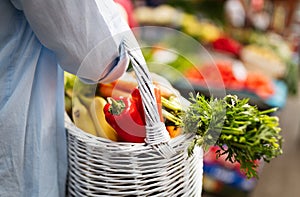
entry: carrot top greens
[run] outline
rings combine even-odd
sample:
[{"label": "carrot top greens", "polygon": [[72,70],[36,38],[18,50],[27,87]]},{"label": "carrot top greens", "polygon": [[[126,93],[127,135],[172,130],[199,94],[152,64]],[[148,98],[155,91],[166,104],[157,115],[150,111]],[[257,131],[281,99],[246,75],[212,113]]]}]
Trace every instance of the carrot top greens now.
[{"label": "carrot top greens", "polygon": [[187,110],[178,111],[173,115],[178,117],[176,123],[180,120],[180,126],[184,127],[184,132],[196,134],[188,149],[189,155],[193,154],[194,146],[202,146],[206,150],[208,147],[216,145],[221,148],[216,153],[218,157],[224,155],[229,162],[239,162],[241,166],[241,170],[245,173],[248,178],[257,177],[258,160],[263,160],[268,162],[272,159],[282,154],[282,137],[280,133],[279,121],[278,117],[269,115],[277,111],[277,108],[261,111],[255,106],[248,104],[249,99],[240,99],[234,95],[228,95],[221,99],[212,98],[208,99],[198,93],[195,97],[191,93],[190,98],[191,103]]}]

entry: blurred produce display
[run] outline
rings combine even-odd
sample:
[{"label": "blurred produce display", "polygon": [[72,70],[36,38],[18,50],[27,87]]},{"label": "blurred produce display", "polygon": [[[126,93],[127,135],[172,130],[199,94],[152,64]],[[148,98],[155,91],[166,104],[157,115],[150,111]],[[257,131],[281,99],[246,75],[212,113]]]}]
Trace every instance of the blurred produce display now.
[{"label": "blurred produce display", "polygon": [[[259,96],[263,99],[267,99],[271,97],[275,92],[275,88],[273,82],[270,77],[259,72],[252,71],[252,72],[248,71],[248,72],[243,69],[239,63],[226,61],[219,61],[212,65],[205,65],[199,68],[194,68],[187,70],[185,76],[190,80],[192,84],[196,84],[200,85],[204,87],[211,86],[214,88],[222,88],[222,84],[227,89],[244,91],[248,91]],[[220,72],[218,73],[213,71],[216,69]]]},{"label": "blurred produce display", "polygon": [[[205,193],[216,194],[223,194],[220,196],[227,196],[246,197],[256,185],[257,181],[257,178],[247,179],[244,174],[240,173],[240,165],[237,163],[231,163],[225,160],[225,157],[221,157],[217,159],[214,153],[219,148],[213,145],[207,153],[204,158],[204,168],[203,187]],[[260,166],[259,171],[262,171],[263,161],[257,161],[257,162]]]},{"label": "blurred produce display", "polygon": [[[141,6],[136,8],[136,16],[141,26],[146,25],[166,26],[180,31],[190,36],[195,39],[201,44],[212,54],[213,58],[215,54],[221,54],[230,58],[241,62],[251,77],[255,73],[260,78],[266,78],[272,81],[279,81],[284,83],[289,94],[294,95],[298,93],[298,70],[299,60],[294,58],[296,52],[294,46],[295,43],[290,42],[286,37],[273,31],[262,31],[251,27],[239,28],[233,27],[223,22],[218,22],[220,17],[210,17],[202,12],[201,6],[206,5],[211,5],[206,1],[197,1],[195,0],[186,5],[179,1],[175,1],[172,3],[168,1],[164,1],[164,3],[154,7]],[[177,68],[182,72],[190,66],[179,65],[183,63],[177,60],[170,64]],[[224,11],[224,1],[212,1],[211,4],[217,3]],[[266,95],[257,94],[263,99],[267,99]],[[200,68],[203,65],[192,65],[196,68]],[[222,11],[223,19],[227,19]],[[269,9],[267,4],[265,4],[265,9]],[[231,89],[232,88],[225,85],[225,88]],[[213,12],[211,9],[207,12]]]},{"label": "blurred produce display", "polygon": [[[236,94],[242,97],[246,97],[250,98],[251,102],[262,109],[273,107],[283,108],[285,104],[285,100],[287,96],[287,86],[281,79],[272,77],[257,70],[247,68],[242,61],[232,58],[224,58],[224,56],[215,56],[213,61],[200,61],[200,65],[195,65],[182,55],[169,52],[164,50],[164,47],[161,48],[157,47],[152,50],[148,48],[144,50],[149,67],[152,72],[160,73],[166,77],[177,89],[181,90],[183,95],[188,96],[183,93],[188,92],[192,88],[194,91],[202,93],[207,96],[210,94],[214,93],[214,96],[224,96],[224,89],[229,94]],[[156,65],[152,62],[160,62],[160,58],[168,59],[167,66],[162,65],[160,64]]]},{"label": "blurred produce display", "polygon": [[252,70],[254,71],[263,73],[268,76],[275,79],[283,78],[286,71],[287,66],[283,60],[278,55],[268,48],[262,46],[256,45],[252,44],[254,45],[248,45],[243,48],[240,55],[241,59],[244,63],[248,70]]}]

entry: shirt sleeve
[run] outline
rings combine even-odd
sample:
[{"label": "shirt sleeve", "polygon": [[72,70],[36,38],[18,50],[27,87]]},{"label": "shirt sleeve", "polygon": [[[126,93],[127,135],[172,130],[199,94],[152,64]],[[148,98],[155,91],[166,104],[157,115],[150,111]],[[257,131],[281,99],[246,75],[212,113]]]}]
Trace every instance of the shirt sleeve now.
[{"label": "shirt sleeve", "polygon": [[[124,73],[128,65],[128,58],[126,54],[124,42],[135,39],[128,25],[119,12],[113,0],[44,0],[22,0],[24,1],[13,0],[14,5],[23,11],[32,29],[42,44],[53,51],[58,58],[59,62],[63,69],[78,76],[83,79],[93,82],[108,82],[114,80]],[[136,43],[130,41],[126,43]]]}]

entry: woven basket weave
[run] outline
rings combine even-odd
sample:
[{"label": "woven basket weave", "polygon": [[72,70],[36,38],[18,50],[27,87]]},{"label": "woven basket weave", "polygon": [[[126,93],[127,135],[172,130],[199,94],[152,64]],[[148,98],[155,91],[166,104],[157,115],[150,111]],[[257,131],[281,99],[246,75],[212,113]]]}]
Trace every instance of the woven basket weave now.
[{"label": "woven basket weave", "polygon": [[149,196],[153,197],[157,196],[164,197],[196,197],[201,196],[202,188],[203,158],[203,152],[201,148],[196,148],[194,154],[189,157],[187,153],[187,147],[193,136],[189,134],[184,134],[172,139],[171,140],[164,126],[159,120],[154,93],[151,81],[147,67],[140,53],[136,52],[128,52],[137,77],[145,111],[146,121],[146,143],[127,143],[115,142],[102,138],[93,136],[79,129],[67,118],[65,124],[68,136],[68,152],[69,166],[68,189],[69,196],[89,196],[144,197]]}]

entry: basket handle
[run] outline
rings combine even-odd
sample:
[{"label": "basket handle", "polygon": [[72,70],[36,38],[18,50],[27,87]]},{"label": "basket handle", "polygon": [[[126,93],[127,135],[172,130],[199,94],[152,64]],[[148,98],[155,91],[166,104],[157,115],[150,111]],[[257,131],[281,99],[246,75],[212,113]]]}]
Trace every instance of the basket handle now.
[{"label": "basket handle", "polygon": [[169,147],[168,141],[170,140],[170,136],[163,122],[160,121],[160,117],[158,112],[156,98],[154,92],[154,87],[146,62],[140,49],[130,50],[126,47],[126,51],[131,61],[136,77],[138,83],[138,87],[141,95],[144,111],[146,123],[146,137],[145,142],[157,150],[160,154],[166,158],[168,158],[175,154],[175,150],[170,146]]}]

